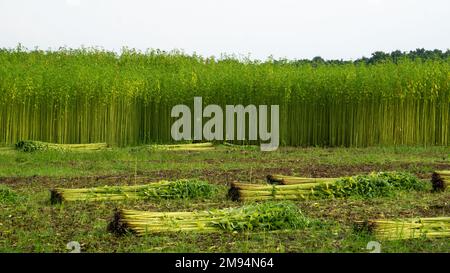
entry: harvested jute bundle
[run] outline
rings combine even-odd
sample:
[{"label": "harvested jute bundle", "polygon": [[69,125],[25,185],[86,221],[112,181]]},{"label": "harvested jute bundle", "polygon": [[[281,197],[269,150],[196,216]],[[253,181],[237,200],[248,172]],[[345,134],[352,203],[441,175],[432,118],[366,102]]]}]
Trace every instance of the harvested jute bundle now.
[{"label": "harvested jute bundle", "polygon": [[288,202],[265,202],[267,203],[255,204],[236,208],[214,209],[203,211],[177,212],[154,212],[131,210],[116,210],[114,214],[113,219],[108,226],[108,230],[119,235],[130,232],[140,235],[148,233],[175,232],[215,232],[228,231],[232,232],[249,231],[264,231],[296,229],[308,226],[310,222],[301,212],[295,204]]},{"label": "harvested jute bundle", "polygon": [[276,184],[287,185],[296,184],[309,183],[333,181],[337,179],[338,178],[318,178],[302,177],[288,176],[276,174],[272,174],[274,175],[267,175],[267,182],[271,184]]},{"label": "harvested jute bundle", "polygon": [[48,150],[71,151],[93,151],[107,149],[108,145],[105,143],[99,143],[77,144],[60,144],[28,140],[24,140],[16,143],[15,146],[16,150],[27,152],[43,151]]},{"label": "harvested jute bundle", "polygon": [[215,150],[215,148],[214,144],[210,142],[205,142],[207,143],[196,143],[180,144],[160,145],[151,145],[150,147],[151,149],[160,150],[181,151],[208,151]]},{"label": "harvested jute bundle", "polygon": [[144,185],[122,186],[106,186],[90,188],[72,189],[65,189],[59,188],[51,190],[51,195],[50,199],[52,204],[59,203],[63,201],[113,201],[131,199],[139,199],[143,200],[152,199],[181,199],[204,198],[210,198],[216,191],[216,186],[200,180],[194,179],[182,179],[175,181],[161,181]]},{"label": "harvested jute bundle", "polygon": [[394,172],[380,172],[378,173],[372,173],[368,175],[361,175],[352,177],[332,178],[328,178],[317,181],[303,181],[299,183],[284,185],[267,184],[263,185],[259,184],[232,183],[227,196],[234,201],[251,201],[274,200],[302,200],[312,198],[344,197],[357,196],[367,198],[392,195],[395,191],[406,190],[425,190],[427,185],[414,176],[408,173]]},{"label": "harvested jute bundle", "polygon": [[374,235],[381,240],[396,240],[420,238],[424,237],[427,238],[441,238],[450,237],[450,217],[436,217],[432,218],[419,218],[395,220],[376,220],[358,221],[354,223],[354,230],[357,232],[367,232]]}]

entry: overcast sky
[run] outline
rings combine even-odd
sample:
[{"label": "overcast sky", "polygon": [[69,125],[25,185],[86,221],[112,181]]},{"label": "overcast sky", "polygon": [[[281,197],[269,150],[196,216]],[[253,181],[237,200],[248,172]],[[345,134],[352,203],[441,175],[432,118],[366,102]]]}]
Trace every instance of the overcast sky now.
[{"label": "overcast sky", "polygon": [[450,0],[319,0],[310,1],[280,0],[153,0],[0,0],[0,47],[15,47],[19,42],[28,48],[55,49],[61,47],[99,46],[109,50],[119,50],[124,46],[140,49],[157,48],[164,50],[182,49],[187,53],[196,52],[205,56],[218,56],[222,53],[246,55],[263,60],[268,56],[294,58],[309,58],[321,56],[327,59],[353,59],[363,56],[368,56],[375,51],[409,50],[420,48],[445,50],[450,47]]}]

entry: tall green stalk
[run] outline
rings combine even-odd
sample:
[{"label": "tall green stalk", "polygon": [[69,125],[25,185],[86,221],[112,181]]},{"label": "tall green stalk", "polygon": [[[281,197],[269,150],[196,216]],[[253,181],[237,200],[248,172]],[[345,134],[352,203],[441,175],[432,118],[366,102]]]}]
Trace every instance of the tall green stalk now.
[{"label": "tall green stalk", "polygon": [[11,50],[0,49],[0,143],[12,144],[25,139],[37,140],[55,143],[107,143],[121,146],[154,143],[172,143],[170,129],[174,119],[170,117],[171,107],[181,103],[192,106],[194,96],[203,96],[203,104],[217,104],[223,107],[228,104],[280,105],[280,143],[284,145],[301,146],[347,146],[396,145],[450,145],[450,60],[400,60],[396,63],[324,65],[297,64],[293,63],[277,64],[273,62],[241,61],[229,58],[220,60],[186,55],[179,52],[166,53],[157,51],[139,52],[128,50],[119,55],[111,52],[90,49],[49,51],[15,49]]}]

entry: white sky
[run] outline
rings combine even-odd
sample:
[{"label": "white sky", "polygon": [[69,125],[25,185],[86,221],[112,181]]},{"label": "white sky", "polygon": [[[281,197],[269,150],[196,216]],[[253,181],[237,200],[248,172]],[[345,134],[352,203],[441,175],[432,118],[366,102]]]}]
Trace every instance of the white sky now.
[{"label": "white sky", "polygon": [[19,42],[28,48],[55,49],[61,46],[75,47],[86,46],[96,46],[118,51],[124,46],[140,49],[157,48],[164,50],[182,49],[187,53],[196,52],[204,56],[218,56],[222,53],[246,55],[250,53],[252,58],[264,59],[268,56],[294,58],[309,58],[321,56],[327,59],[353,59],[363,56],[368,56],[375,51],[409,50],[420,48],[445,50],[450,47],[450,0],[322,0],[301,1],[287,0],[158,0],[154,1],[132,0],[0,0],[0,47],[15,47]]}]

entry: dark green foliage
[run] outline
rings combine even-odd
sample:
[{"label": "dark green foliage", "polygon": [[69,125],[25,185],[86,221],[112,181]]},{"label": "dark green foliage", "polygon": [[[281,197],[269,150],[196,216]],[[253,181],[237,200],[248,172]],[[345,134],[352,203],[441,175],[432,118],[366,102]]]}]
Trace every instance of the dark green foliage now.
[{"label": "dark green foliage", "polygon": [[421,181],[415,176],[409,173],[399,172],[380,172],[378,173],[372,173],[368,175],[362,175],[351,177],[340,178],[333,184],[328,185],[322,184],[314,188],[314,192],[316,196],[346,197],[353,196],[367,198],[379,197],[392,195],[397,191],[419,191],[428,189],[427,184]]},{"label": "dark green foliage", "polygon": [[46,143],[38,141],[25,140],[24,142],[23,140],[16,143],[15,146],[17,150],[25,152],[31,152],[47,150],[48,149],[48,145]]},{"label": "dark green foliage", "polygon": [[179,199],[202,198],[208,198],[218,191],[215,186],[207,182],[196,179],[182,179],[170,183],[170,184],[158,187],[149,186],[149,187],[142,190],[141,194],[147,198],[152,199]]},{"label": "dark green foliage", "polygon": [[217,222],[212,224],[228,231],[246,231],[269,230],[297,229],[306,227],[309,223],[308,219],[304,217],[299,208],[293,202],[266,202],[257,204],[248,205],[235,209],[231,209],[227,216]]},{"label": "dark green foliage", "polygon": [[407,52],[403,52],[399,50],[396,50],[389,53],[380,51],[373,52],[370,57],[364,57],[357,59],[353,61],[349,60],[335,59],[331,59],[325,60],[319,56],[315,57],[311,60],[307,59],[293,60],[292,61],[284,59],[274,60],[274,62],[281,65],[292,64],[299,65],[310,64],[314,65],[321,64],[333,65],[356,64],[360,63],[369,64],[375,64],[385,62],[392,62],[396,63],[402,60],[420,60],[424,61],[431,60],[447,60],[450,56],[450,50],[447,50],[444,52],[438,49],[432,50],[427,50],[418,48],[418,49]]}]

